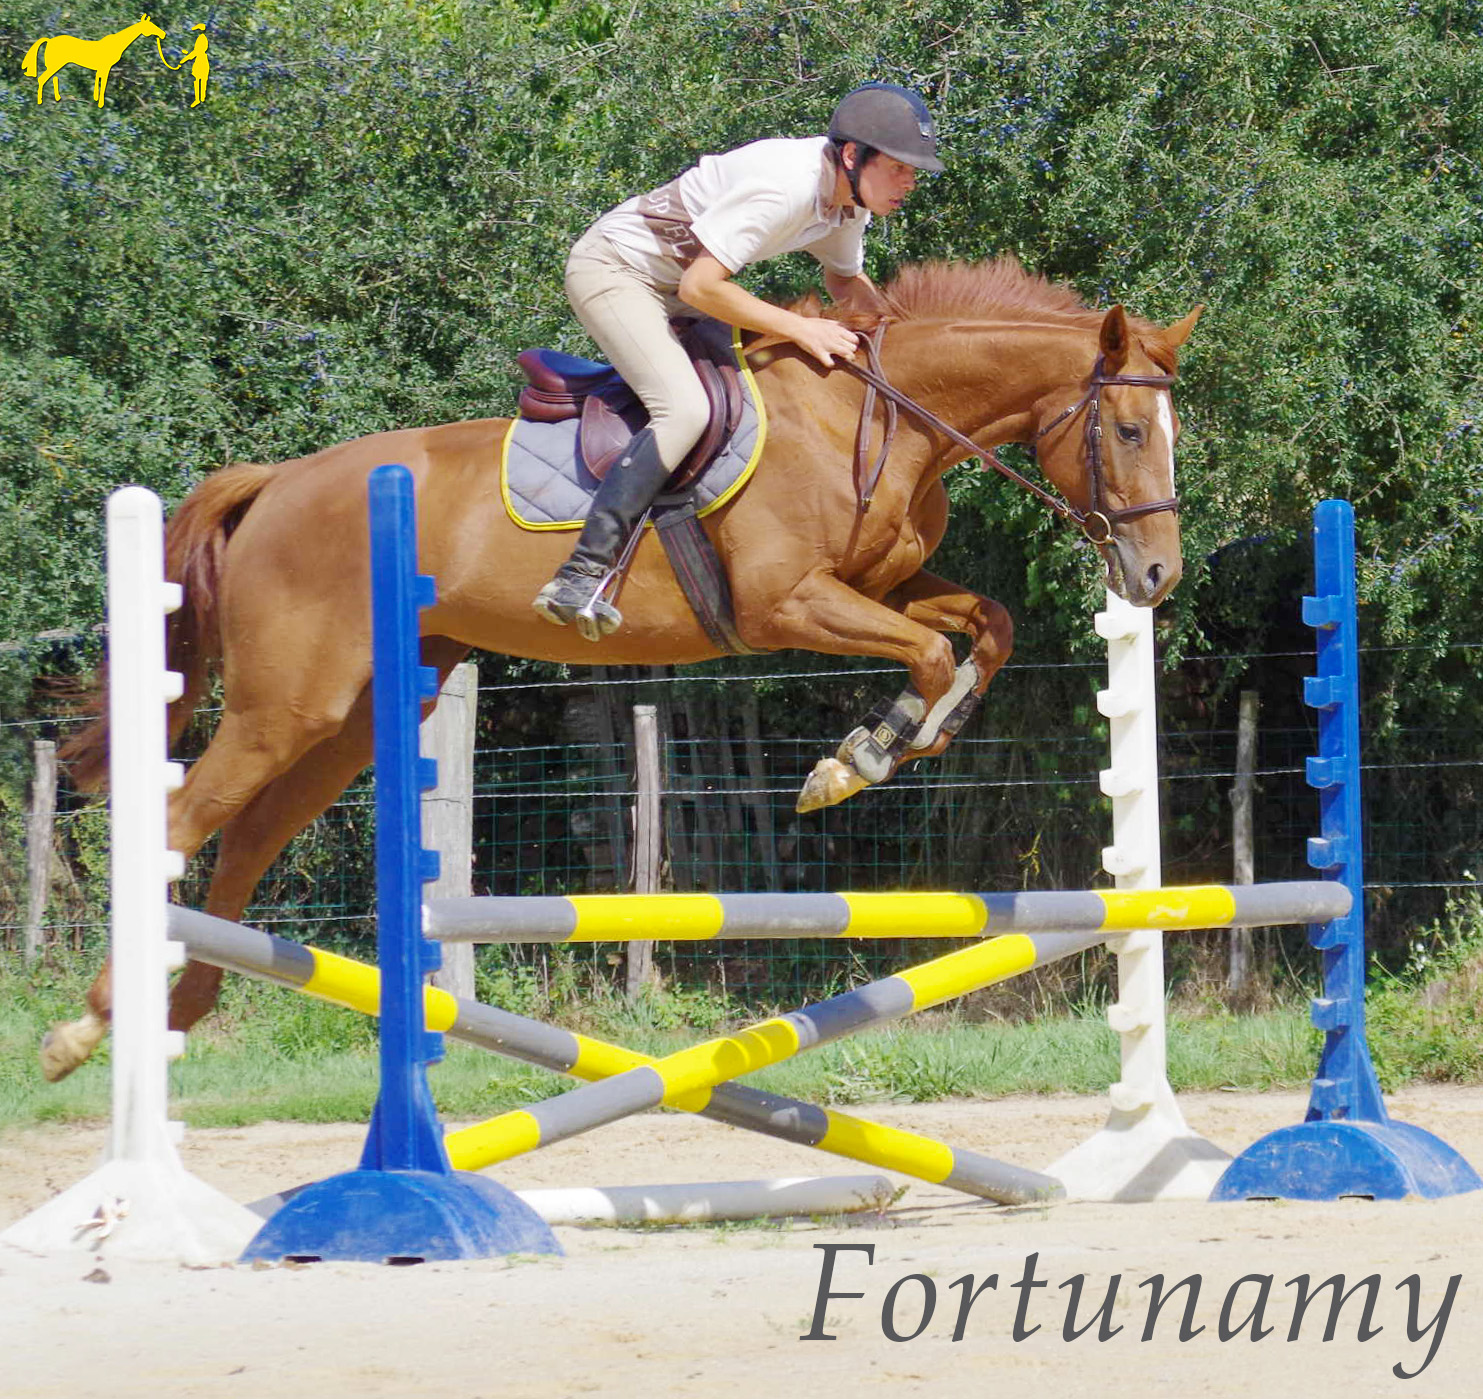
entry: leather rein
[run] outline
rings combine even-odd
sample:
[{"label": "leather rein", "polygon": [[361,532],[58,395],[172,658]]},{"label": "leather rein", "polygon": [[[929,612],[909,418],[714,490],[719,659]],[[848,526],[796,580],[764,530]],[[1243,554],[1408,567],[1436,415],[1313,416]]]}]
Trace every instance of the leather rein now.
[{"label": "leather rein", "polygon": [[[1166,511],[1178,515],[1180,507],[1176,497],[1115,509],[1107,506],[1102,448],[1101,389],[1110,386],[1134,386],[1170,389],[1177,375],[1107,375],[1103,355],[1097,356],[1085,394],[1033,434],[1028,444],[1032,447],[1059,425],[1085,411],[1084,442],[1090,485],[1090,509],[1084,511],[999,461],[993,451],[988,451],[888,383],[880,365],[879,350],[884,331],[884,322],[871,335],[859,335],[869,366],[842,359],[836,362],[867,385],[856,443],[855,470],[861,513],[868,509],[885,464],[895,431],[897,406],[981,459],[1000,474],[1027,490],[1055,513],[1075,523],[1090,542],[1099,545],[1110,542],[1116,525]],[[884,442],[868,474],[864,471],[876,394],[887,400]]]}]

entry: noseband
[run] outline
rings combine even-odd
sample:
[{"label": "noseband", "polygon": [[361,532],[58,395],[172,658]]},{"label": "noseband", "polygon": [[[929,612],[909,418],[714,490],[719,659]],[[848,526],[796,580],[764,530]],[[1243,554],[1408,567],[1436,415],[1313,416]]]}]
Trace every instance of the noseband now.
[{"label": "noseband", "polygon": [[[970,452],[984,459],[989,466],[1031,493],[1058,515],[1074,522],[1089,541],[1098,546],[1110,542],[1116,525],[1166,511],[1179,514],[1178,499],[1170,498],[1119,509],[1107,507],[1102,449],[1101,390],[1109,386],[1133,386],[1171,389],[1176,380],[1176,375],[1106,375],[1104,356],[1097,356],[1086,392],[1079,399],[1034,433],[1030,441],[1031,448],[1057,426],[1085,410],[1084,442],[1090,485],[1090,509],[1083,511],[999,461],[995,456],[887,382],[880,367],[878,338],[859,336],[869,361],[869,368],[844,359],[837,364],[869,386],[861,426],[861,444],[867,433],[873,406],[872,389]],[[867,508],[889,451],[891,435],[889,431],[861,497],[861,510]],[[860,475],[864,447],[857,443],[857,480]]]},{"label": "noseband", "polygon": [[1104,358],[1100,353],[1095,362],[1087,390],[1082,397],[1036,431],[1030,441],[1032,447],[1056,427],[1085,410],[1084,443],[1090,486],[1090,509],[1082,513],[1067,502],[1061,502],[1065,516],[1075,521],[1087,539],[1097,545],[1109,543],[1116,525],[1166,511],[1178,515],[1180,506],[1174,497],[1119,509],[1107,508],[1102,450],[1101,391],[1106,386],[1135,386],[1171,389],[1176,375],[1109,375],[1104,372]]}]

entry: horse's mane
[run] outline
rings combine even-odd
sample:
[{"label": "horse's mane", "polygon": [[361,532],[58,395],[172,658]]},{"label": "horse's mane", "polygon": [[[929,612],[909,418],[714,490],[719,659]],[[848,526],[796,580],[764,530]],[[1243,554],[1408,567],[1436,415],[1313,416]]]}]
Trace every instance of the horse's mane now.
[{"label": "horse's mane", "polygon": [[[902,267],[891,281],[878,288],[884,302],[884,318],[891,322],[954,319],[990,320],[1013,319],[1096,328],[1106,311],[1087,307],[1072,288],[1026,270],[1013,254],[982,262],[932,261]],[[864,308],[847,302],[825,308],[817,295],[811,293],[789,307],[799,314],[828,316],[858,329],[870,329],[883,318],[881,308]],[[1157,338],[1161,327],[1130,314],[1129,321],[1136,333]]]}]

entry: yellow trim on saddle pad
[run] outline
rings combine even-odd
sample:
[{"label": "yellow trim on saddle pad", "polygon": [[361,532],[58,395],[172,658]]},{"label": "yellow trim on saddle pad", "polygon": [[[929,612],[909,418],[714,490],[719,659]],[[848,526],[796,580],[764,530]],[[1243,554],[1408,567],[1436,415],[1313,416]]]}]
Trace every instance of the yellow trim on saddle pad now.
[{"label": "yellow trim on saddle pad", "polygon": [[[731,327],[732,349],[756,416],[756,439],[747,463],[727,489],[698,511],[699,518],[708,515],[735,497],[750,479],[764,450],[767,433],[767,420],[764,402],[742,348],[740,328]],[[518,424],[523,420],[517,414],[505,435],[499,451],[498,469],[501,498],[509,518],[520,528],[531,531],[569,530],[579,528],[583,520],[541,521],[527,519],[519,513],[510,491],[508,457]]]}]

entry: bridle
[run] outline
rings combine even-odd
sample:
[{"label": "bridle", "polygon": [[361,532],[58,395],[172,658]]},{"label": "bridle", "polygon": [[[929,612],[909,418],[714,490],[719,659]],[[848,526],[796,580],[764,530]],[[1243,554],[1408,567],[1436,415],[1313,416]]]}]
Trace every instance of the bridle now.
[{"label": "bridle", "polygon": [[1085,409],[1084,444],[1090,483],[1091,509],[1081,513],[1064,501],[1066,515],[1074,520],[1093,545],[1110,542],[1115,525],[1166,511],[1178,515],[1179,501],[1173,497],[1119,509],[1108,509],[1106,502],[1102,451],[1101,390],[1108,386],[1135,386],[1171,389],[1177,375],[1109,375],[1104,372],[1104,357],[1100,352],[1094,364],[1088,387],[1082,397],[1036,431],[1030,440],[1032,448],[1053,429]]},{"label": "bridle", "polygon": [[[1133,386],[1172,389],[1176,374],[1146,375],[1106,374],[1104,355],[1098,354],[1085,394],[1035,432],[1028,443],[1032,447],[1059,425],[1085,411],[1084,442],[1090,485],[1090,508],[1085,512],[1006,465],[985,449],[887,382],[881,369],[878,351],[885,323],[872,335],[859,335],[869,363],[868,368],[843,359],[839,364],[868,385],[856,451],[856,477],[860,480],[876,392],[985,461],[989,466],[1034,495],[1058,515],[1073,522],[1095,546],[1109,543],[1117,525],[1161,512],[1179,513],[1180,505],[1175,497],[1118,509],[1107,506],[1102,448],[1101,391],[1107,386]],[[860,491],[861,510],[867,510],[887,458],[894,429],[894,415],[889,414],[885,439],[867,480],[863,479]]]}]

